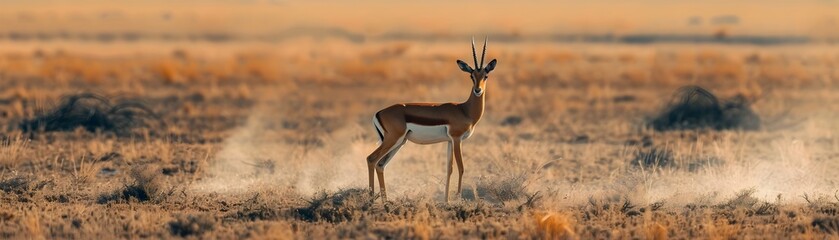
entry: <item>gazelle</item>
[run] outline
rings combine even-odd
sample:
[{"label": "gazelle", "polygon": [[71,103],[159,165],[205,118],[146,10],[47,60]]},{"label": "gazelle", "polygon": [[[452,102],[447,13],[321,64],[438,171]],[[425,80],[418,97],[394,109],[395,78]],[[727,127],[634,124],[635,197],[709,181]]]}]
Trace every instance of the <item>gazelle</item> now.
[{"label": "gazelle", "polygon": [[370,193],[374,195],[374,168],[378,177],[382,197],[386,202],[386,194],[384,178],[384,171],[385,167],[407,140],[420,144],[430,144],[444,142],[448,142],[448,153],[445,201],[449,199],[449,184],[452,172],[452,158],[456,161],[459,174],[457,188],[457,195],[461,192],[462,177],[464,172],[461,151],[461,142],[470,136],[484,113],[486,85],[489,73],[494,70],[497,62],[494,58],[484,68],[483,64],[487,42],[485,38],[480,65],[477,61],[474,38],[472,42],[473,60],[475,64],[474,69],[462,60],[456,62],[459,68],[470,75],[473,85],[467,100],[462,103],[412,103],[396,104],[381,110],[374,114],[373,123],[382,143],[367,157]]}]

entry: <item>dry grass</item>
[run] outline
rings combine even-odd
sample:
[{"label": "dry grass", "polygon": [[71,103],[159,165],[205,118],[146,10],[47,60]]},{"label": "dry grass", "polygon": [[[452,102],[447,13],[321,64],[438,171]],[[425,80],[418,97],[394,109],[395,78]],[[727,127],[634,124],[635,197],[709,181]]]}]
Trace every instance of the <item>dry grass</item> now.
[{"label": "dry grass", "polygon": [[196,215],[178,216],[176,220],[168,223],[170,230],[173,235],[177,235],[183,237],[192,235],[201,237],[200,236],[207,232],[211,232],[216,224],[216,220],[210,216],[205,214],[203,215]]},{"label": "dry grass", "polygon": [[576,235],[573,230],[573,225],[567,216],[560,213],[544,212],[542,213],[536,213],[533,215],[536,222],[536,229],[539,237],[543,239],[577,239]]},{"label": "dry grass", "polygon": [[7,168],[13,169],[19,164],[23,161],[25,161],[24,157],[27,155],[26,151],[29,151],[28,145],[30,142],[30,140],[24,137],[19,133],[15,134],[9,135],[0,143],[0,166]]},{"label": "dry grass", "polygon": [[[829,46],[766,47],[706,46],[700,49],[677,46],[577,46],[561,48],[515,43],[493,43],[488,54],[500,62],[488,82],[487,113],[464,145],[465,174],[462,198],[443,203],[445,146],[407,144],[388,167],[386,174],[390,202],[367,195],[364,158],[377,142],[369,122],[372,112],[396,102],[460,102],[468,96],[469,80],[454,65],[455,58],[468,59],[468,44],[413,42],[346,43],[325,41],[319,44],[297,42],[264,50],[219,48],[212,56],[198,47],[170,47],[143,55],[98,55],[93,51],[36,51],[26,54],[0,53],[0,122],[4,127],[0,134],[0,238],[367,238],[449,239],[454,238],[578,239],[627,238],[663,239],[674,238],[827,238],[836,235],[839,200],[834,197],[837,153],[836,126],[837,100],[836,49]],[[56,131],[19,132],[20,121],[34,118],[51,103],[82,90],[142,101],[163,123],[132,126],[130,134],[116,134],[83,124]],[[657,131],[647,121],[667,109],[673,92],[685,85],[699,85],[710,92],[723,119],[726,99],[745,99],[766,126],[753,131],[715,126]]]}]

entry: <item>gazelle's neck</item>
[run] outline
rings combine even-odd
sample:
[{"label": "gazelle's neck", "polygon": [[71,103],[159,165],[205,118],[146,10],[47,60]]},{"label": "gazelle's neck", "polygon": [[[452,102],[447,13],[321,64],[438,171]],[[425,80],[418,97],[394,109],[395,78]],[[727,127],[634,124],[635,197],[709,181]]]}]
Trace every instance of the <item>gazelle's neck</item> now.
[{"label": "gazelle's neck", "polygon": [[474,88],[470,89],[469,97],[466,102],[462,103],[462,107],[466,115],[471,119],[473,124],[476,124],[481,118],[483,114],[484,110],[485,101],[486,93],[486,89],[479,93],[476,93]]}]

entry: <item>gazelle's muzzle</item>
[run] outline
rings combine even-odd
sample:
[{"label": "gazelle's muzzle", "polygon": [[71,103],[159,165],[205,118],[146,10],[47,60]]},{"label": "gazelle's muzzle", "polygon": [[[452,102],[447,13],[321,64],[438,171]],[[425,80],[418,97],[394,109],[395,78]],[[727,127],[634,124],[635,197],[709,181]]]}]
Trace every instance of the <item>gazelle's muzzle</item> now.
[{"label": "gazelle's muzzle", "polygon": [[473,88],[473,94],[478,97],[482,96],[482,95],[484,92],[485,91],[481,88]]}]

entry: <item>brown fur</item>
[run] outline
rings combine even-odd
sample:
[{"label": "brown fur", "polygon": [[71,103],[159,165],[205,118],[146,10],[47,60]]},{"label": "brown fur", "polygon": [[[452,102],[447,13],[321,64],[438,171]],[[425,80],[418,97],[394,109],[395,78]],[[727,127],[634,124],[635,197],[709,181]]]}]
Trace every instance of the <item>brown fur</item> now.
[{"label": "brown fur", "polygon": [[[375,115],[382,128],[382,143],[367,157],[370,194],[374,194],[374,168],[379,181],[382,196],[386,199],[384,179],[384,168],[389,161],[407,140],[407,123],[429,126],[448,125],[448,134],[451,138],[449,145],[452,154],[449,158],[449,162],[446,189],[446,200],[448,200],[449,189],[448,185],[452,170],[452,157],[457,164],[459,175],[458,180],[457,195],[461,192],[463,168],[461,149],[461,142],[465,134],[470,132],[483,116],[486,93],[486,83],[488,72],[494,69],[495,60],[492,60],[487,68],[472,69],[463,66],[462,71],[469,71],[473,86],[466,101],[462,103],[418,103],[396,104],[379,111]],[[481,92],[480,97],[475,94]]]}]

